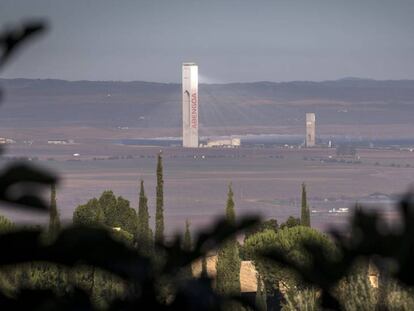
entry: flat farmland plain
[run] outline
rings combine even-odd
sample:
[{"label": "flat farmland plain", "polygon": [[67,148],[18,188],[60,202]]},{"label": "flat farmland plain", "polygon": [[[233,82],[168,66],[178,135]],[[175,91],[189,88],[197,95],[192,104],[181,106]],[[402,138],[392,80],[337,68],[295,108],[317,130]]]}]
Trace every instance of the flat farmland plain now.
[{"label": "flat farmland plain", "polygon": [[[352,207],[357,201],[361,203],[368,202],[371,208],[376,205],[390,220],[396,217],[395,209],[391,207],[388,201],[381,201],[384,197],[391,198],[407,190],[414,179],[414,153],[409,151],[362,149],[358,150],[358,158],[336,158],[335,149],[242,148],[238,149],[187,149],[169,147],[162,148],[164,163],[164,183],[166,228],[169,234],[182,229],[187,218],[191,221],[193,229],[202,228],[224,213],[228,184],[233,184],[237,215],[258,214],[266,218],[276,218],[280,223],[290,216],[300,216],[300,189],[302,181],[307,184],[309,203],[312,210],[312,226],[324,230],[334,227],[343,229],[352,213]],[[32,156],[34,163],[57,172],[61,179],[58,190],[58,204],[62,219],[70,221],[75,207],[109,189],[131,201],[131,207],[137,208],[139,179],[144,179],[151,216],[155,211],[155,181],[156,156],[160,147],[130,146],[107,144],[85,144],[67,145],[12,145],[8,147],[2,167],[13,157]],[[45,222],[48,217],[17,212],[12,208],[6,208],[3,213],[17,221]],[[350,207],[349,213],[335,213],[338,209]],[[73,157],[77,152],[81,156]]]}]

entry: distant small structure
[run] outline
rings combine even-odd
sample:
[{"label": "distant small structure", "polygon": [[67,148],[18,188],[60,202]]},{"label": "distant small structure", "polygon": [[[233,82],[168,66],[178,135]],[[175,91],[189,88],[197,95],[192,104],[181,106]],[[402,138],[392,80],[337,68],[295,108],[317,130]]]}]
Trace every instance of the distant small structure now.
[{"label": "distant small structure", "polygon": [[305,147],[314,147],[316,144],[316,120],[315,113],[306,113],[306,132]]},{"label": "distant small structure", "polygon": [[241,145],[241,139],[239,138],[231,138],[227,139],[223,139],[213,140],[210,139],[208,140],[206,145],[203,146],[207,147],[226,147],[231,148],[240,147]]},{"label": "distant small structure", "polygon": [[[240,285],[241,293],[253,293],[257,292],[257,271],[253,261],[241,261],[240,272]],[[206,272],[209,277],[215,280],[217,271],[216,269],[217,263],[217,255],[213,254],[208,254],[205,259]],[[378,268],[370,261],[368,268],[368,275],[370,283],[374,288],[378,288],[379,282],[380,273]],[[201,258],[191,264],[192,274],[194,277],[198,278],[202,275],[203,264]],[[281,289],[286,291],[288,288],[285,286],[280,286]],[[286,282],[280,282],[279,285],[286,285]]]},{"label": "distant small structure", "polygon": [[68,140],[48,140],[47,143],[50,144],[60,144],[58,145],[73,144],[74,142],[74,140],[70,140],[72,139]]},{"label": "distant small structure", "polygon": [[12,144],[16,142],[12,139],[8,138],[0,137],[0,144]]},{"label": "distant small structure", "polygon": [[329,212],[330,213],[336,213],[340,214],[343,213],[347,213],[349,212],[349,208],[345,207],[341,207],[343,208],[337,208],[339,209],[334,208],[330,209]]}]

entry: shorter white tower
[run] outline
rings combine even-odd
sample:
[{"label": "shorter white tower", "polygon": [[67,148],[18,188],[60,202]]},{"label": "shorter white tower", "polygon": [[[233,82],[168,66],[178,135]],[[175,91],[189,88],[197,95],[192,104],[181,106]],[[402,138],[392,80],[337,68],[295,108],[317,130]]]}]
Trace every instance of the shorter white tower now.
[{"label": "shorter white tower", "polygon": [[182,104],[183,130],[183,147],[197,148],[199,144],[198,141],[198,111],[199,107],[198,94],[198,66],[194,63],[183,63],[182,70],[182,92],[183,100]]},{"label": "shorter white tower", "polygon": [[305,146],[308,147],[314,147],[316,144],[316,120],[315,113],[306,113],[306,133]]}]

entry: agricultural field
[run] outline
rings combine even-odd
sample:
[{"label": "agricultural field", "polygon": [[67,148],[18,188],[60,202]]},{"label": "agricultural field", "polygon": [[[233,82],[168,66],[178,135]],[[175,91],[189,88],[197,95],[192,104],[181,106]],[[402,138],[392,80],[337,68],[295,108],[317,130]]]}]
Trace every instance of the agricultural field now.
[{"label": "agricultural field", "polygon": [[[35,144],[16,144],[8,146],[1,162],[2,167],[12,159],[28,156],[33,163],[54,170],[61,178],[58,190],[58,206],[63,219],[70,222],[74,208],[79,205],[109,189],[128,199],[133,207],[138,206],[138,181],[144,179],[151,215],[155,213],[155,170],[157,153],[162,151],[164,160],[164,183],[166,227],[169,234],[182,229],[187,218],[191,221],[193,229],[204,227],[224,212],[228,184],[232,183],[235,195],[237,215],[259,214],[266,218],[276,218],[280,223],[291,215],[298,216],[300,211],[300,188],[302,181],[307,184],[312,223],[317,229],[344,228],[356,202],[367,208],[378,208],[391,220],[395,218],[393,203],[401,193],[408,189],[414,178],[414,153],[407,150],[391,150],[357,149],[358,158],[337,157],[334,149],[325,148],[309,149],[287,149],[282,147],[266,148],[216,149],[185,149],[174,147],[128,146],[102,142],[61,145]],[[12,207],[4,210],[5,215],[22,222],[34,221],[41,222],[46,221],[46,216],[16,213]]]}]

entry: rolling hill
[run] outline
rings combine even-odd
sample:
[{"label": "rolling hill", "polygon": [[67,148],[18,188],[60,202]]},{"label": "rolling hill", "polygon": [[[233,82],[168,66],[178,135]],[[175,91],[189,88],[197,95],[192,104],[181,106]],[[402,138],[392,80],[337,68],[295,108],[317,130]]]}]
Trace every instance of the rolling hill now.
[{"label": "rolling hill", "polygon": [[[268,82],[217,84],[200,84],[200,125],[207,127],[231,127],[302,126],[305,112],[316,112],[319,125],[351,126],[356,125],[412,125],[414,112],[414,80],[382,81],[349,78],[334,81],[312,82],[303,81],[278,83]],[[1,127],[31,127],[84,126],[105,128],[122,127],[155,129],[160,128],[179,128],[181,120],[181,84],[173,84],[142,82],[88,81],[41,80],[28,79],[0,79],[0,84],[5,94],[0,116]]]}]

